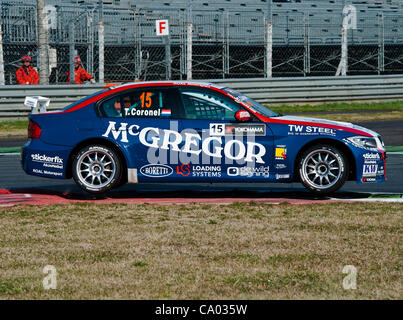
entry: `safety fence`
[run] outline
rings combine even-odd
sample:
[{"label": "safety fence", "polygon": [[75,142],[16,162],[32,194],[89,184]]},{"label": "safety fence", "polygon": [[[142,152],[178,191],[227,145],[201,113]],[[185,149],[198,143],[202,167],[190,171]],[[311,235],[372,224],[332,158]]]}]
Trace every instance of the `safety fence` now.
[{"label": "safety fence", "polygon": [[[72,63],[73,56],[79,56],[88,72],[101,82],[174,79],[217,79],[303,76],[331,76],[336,74],[343,57],[342,41],[346,41],[346,75],[369,74],[390,74],[403,73],[403,11],[392,12],[379,10],[354,11],[354,23],[349,22],[350,28],[346,29],[347,37],[343,38],[343,22],[353,11],[344,12],[340,2],[339,12],[331,12],[318,8],[307,11],[276,9],[269,15],[264,11],[201,10],[162,8],[104,8],[85,2],[75,7],[67,4],[46,7],[47,13],[48,56],[50,73],[49,82],[53,84],[67,83],[67,74]],[[5,84],[15,84],[15,71],[20,65],[20,58],[27,54],[32,56],[34,66],[40,65],[37,41],[38,37],[36,5],[2,0],[1,5],[2,43],[4,59],[4,72]],[[156,20],[168,19],[170,34],[166,36],[156,36]]]},{"label": "safety fence", "polygon": [[[302,78],[242,79],[210,80],[210,82],[230,87],[243,93],[264,104],[278,104],[282,103],[297,104],[343,101],[399,100],[403,98],[403,75],[387,75],[385,76],[360,76],[338,77],[308,77]],[[49,110],[54,110],[62,108],[80,99],[105,88],[105,86],[98,85],[72,85],[0,86],[0,117],[7,117],[26,116],[30,109],[23,105],[25,96],[44,96],[51,99]]]}]

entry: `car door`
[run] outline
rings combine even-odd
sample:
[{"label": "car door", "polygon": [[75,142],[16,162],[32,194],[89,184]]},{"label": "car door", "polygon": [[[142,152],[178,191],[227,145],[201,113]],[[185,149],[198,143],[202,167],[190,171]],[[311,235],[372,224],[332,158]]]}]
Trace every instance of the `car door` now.
[{"label": "car door", "polygon": [[109,98],[101,103],[100,110],[106,130],[103,136],[116,140],[125,150],[129,156],[130,168],[135,169],[138,182],[174,182],[178,180],[174,172],[175,166],[171,165],[175,156],[171,154],[167,141],[172,140],[172,136],[179,132],[179,118],[180,106],[178,89],[171,87],[156,87],[150,86],[124,92]]},{"label": "car door", "polygon": [[271,167],[273,162],[273,138],[270,130],[267,125],[253,116],[249,122],[239,122],[234,118],[238,110],[245,110],[243,106],[225,95],[213,89],[193,87],[183,87],[179,90],[183,107],[182,118],[180,122],[180,128],[183,133],[190,132],[194,137],[192,145],[193,153],[182,152],[182,156],[179,160],[181,164],[176,170],[185,177],[195,182],[228,182],[235,181],[250,182],[274,180],[274,172]]}]

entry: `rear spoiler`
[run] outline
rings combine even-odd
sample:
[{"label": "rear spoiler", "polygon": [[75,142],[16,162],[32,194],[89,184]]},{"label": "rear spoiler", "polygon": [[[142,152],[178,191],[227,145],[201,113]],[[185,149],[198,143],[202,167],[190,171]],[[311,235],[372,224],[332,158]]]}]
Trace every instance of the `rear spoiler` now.
[{"label": "rear spoiler", "polygon": [[48,98],[40,96],[27,96],[24,101],[24,105],[30,108],[32,114],[43,113],[45,113],[50,103],[50,98]]}]

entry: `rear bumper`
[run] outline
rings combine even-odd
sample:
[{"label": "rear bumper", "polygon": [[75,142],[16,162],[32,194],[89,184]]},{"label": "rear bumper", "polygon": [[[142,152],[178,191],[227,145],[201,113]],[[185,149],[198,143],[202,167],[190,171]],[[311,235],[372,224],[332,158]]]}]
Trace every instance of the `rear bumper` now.
[{"label": "rear bumper", "polygon": [[46,144],[39,139],[31,139],[22,147],[21,160],[22,168],[27,174],[32,175],[50,178],[63,179],[66,177],[67,165],[69,155],[71,151],[70,148]]}]

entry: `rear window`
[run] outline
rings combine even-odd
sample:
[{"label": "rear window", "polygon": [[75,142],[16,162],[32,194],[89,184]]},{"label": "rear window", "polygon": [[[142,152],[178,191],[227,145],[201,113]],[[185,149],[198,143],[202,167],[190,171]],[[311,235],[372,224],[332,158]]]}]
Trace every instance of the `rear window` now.
[{"label": "rear window", "polygon": [[73,103],[74,104],[69,105],[63,109],[62,110],[62,111],[66,111],[70,109],[87,100],[97,96],[111,89],[109,88],[96,92],[93,94],[89,96],[83,98],[78,101]]}]

